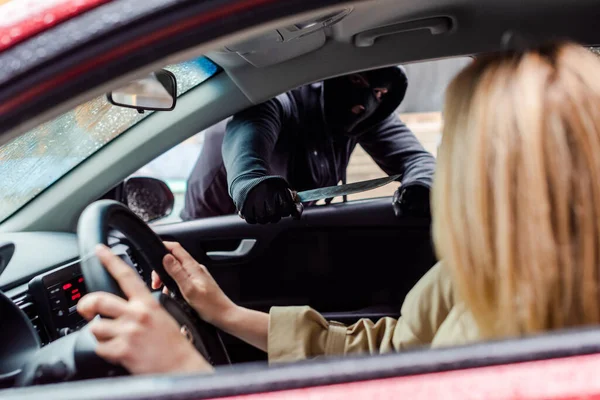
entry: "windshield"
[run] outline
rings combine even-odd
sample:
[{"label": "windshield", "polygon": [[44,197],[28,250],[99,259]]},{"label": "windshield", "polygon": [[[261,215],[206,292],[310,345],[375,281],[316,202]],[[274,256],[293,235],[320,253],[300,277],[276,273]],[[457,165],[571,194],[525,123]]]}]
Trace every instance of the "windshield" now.
[{"label": "windshield", "polygon": [[[137,110],[110,105],[104,95],[96,98],[50,121],[43,124],[0,147],[0,221],[4,220],[83,161],[109,142],[133,126],[149,116],[152,112],[140,114]],[[218,73],[219,67],[206,58],[202,57],[197,59],[164,68],[174,73],[177,79],[177,90],[179,96]]]}]

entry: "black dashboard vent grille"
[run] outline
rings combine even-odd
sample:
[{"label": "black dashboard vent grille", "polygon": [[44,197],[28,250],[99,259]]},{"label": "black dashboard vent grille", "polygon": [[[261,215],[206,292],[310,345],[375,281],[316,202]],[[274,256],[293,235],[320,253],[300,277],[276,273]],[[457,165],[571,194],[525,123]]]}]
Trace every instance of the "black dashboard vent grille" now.
[{"label": "black dashboard vent grille", "polygon": [[135,267],[136,265],[137,267],[138,263],[136,257],[131,249],[132,248],[127,247],[126,252],[126,253],[133,263]]},{"label": "black dashboard vent grille", "polygon": [[43,347],[45,345],[49,342],[49,336],[43,323],[42,323],[33,300],[29,294],[26,294],[13,300],[16,305],[26,314],[32,323],[33,327],[36,329]]},{"label": "black dashboard vent grille", "polygon": [[132,265],[136,270],[141,277],[149,283],[149,281],[147,281],[151,278],[144,276],[144,272],[139,263],[134,251],[131,248],[127,247],[126,252],[126,253],[130,260],[132,264]]}]

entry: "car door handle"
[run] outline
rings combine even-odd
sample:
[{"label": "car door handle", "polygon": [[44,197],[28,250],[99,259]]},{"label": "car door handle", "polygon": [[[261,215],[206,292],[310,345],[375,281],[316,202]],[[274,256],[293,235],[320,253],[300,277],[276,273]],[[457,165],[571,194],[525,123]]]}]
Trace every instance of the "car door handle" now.
[{"label": "car door handle", "polygon": [[256,239],[243,239],[235,250],[231,251],[215,251],[207,252],[208,257],[213,260],[222,260],[240,258],[247,256],[251,251],[255,245],[257,241]]}]

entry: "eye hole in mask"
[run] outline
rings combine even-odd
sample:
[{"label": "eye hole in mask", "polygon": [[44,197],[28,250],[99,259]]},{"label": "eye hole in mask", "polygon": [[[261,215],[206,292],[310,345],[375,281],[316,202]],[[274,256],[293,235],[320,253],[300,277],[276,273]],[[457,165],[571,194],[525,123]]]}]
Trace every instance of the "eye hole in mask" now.
[{"label": "eye hole in mask", "polygon": [[361,74],[353,74],[348,76],[331,79],[325,82],[325,109],[328,121],[338,130],[346,134],[353,134],[356,127],[374,113],[389,90],[386,86],[379,86],[373,87],[367,78]]},{"label": "eye hole in mask", "polygon": [[377,100],[381,102],[384,96],[384,95],[388,93],[388,89],[386,88],[375,88],[374,90],[375,96],[377,99]]},{"label": "eye hole in mask", "polygon": [[[367,89],[372,87],[368,80],[360,74],[353,74],[348,77],[351,83],[358,88]],[[377,100],[380,101],[383,99],[384,95],[388,93],[388,87],[374,87],[372,90]]]}]

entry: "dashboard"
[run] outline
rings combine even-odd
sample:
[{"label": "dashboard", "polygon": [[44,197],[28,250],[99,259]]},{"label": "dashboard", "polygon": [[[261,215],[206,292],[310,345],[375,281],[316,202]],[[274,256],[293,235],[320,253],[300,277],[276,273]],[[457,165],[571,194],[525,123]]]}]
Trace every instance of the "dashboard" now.
[{"label": "dashboard", "polygon": [[80,329],[87,322],[77,312],[77,304],[79,300],[87,291],[79,262],[77,261],[52,271],[35,277],[28,284],[28,291],[36,304],[41,324],[37,329],[43,328],[46,332],[50,341]]},{"label": "dashboard", "polygon": [[[40,233],[0,234],[0,288],[27,316],[40,339],[40,344],[44,345],[78,330],[85,326],[86,322],[76,311],[77,303],[88,292],[80,266],[76,234]],[[114,252],[130,265],[140,271],[129,247],[115,239],[110,244]]]}]

